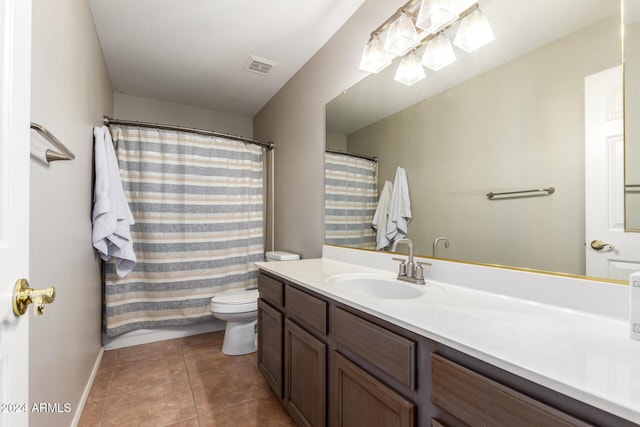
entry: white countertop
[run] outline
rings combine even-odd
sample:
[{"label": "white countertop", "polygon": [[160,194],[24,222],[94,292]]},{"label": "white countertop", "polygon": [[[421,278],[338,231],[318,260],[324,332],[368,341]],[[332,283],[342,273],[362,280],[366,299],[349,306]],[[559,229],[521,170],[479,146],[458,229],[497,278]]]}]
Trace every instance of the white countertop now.
[{"label": "white countertop", "polygon": [[630,340],[628,322],[613,318],[494,293],[428,280],[427,287],[437,287],[445,292],[427,292],[423,297],[402,300],[384,299],[359,295],[336,287],[327,282],[330,277],[341,274],[374,274],[394,278],[394,272],[324,258],[295,261],[256,263],[261,268],[297,284],[470,355],[488,363],[630,421],[640,424],[640,341]]}]

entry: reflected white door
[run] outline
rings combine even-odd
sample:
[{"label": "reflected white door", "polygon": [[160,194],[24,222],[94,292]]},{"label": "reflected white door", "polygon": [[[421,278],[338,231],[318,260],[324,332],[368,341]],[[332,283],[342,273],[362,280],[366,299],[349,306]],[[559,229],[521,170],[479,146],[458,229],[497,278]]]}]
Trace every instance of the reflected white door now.
[{"label": "reflected white door", "polygon": [[586,275],[591,276],[623,280],[627,282],[630,273],[640,270],[640,234],[624,232],[624,145],[623,102],[623,78],[622,65],[590,76],[585,79],[585,177]]},{"label": "reflected white door", "polygon": [[27,278],[29,266],[29,148],[31,21],[31,0],[0,0],[0,426],[28,426],[28,373],[29,369],[28,346],[28,315],[18,317],[14,315],[12,307],[13,288],[18,278]]}]

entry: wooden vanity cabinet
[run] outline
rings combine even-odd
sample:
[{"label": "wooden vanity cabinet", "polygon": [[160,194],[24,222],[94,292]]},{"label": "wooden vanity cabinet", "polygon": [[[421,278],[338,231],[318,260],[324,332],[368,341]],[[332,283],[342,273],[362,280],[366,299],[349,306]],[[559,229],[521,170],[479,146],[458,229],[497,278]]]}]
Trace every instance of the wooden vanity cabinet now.
[{"label": "wooden vanity cabinet", "polygon": [[340,307],[333,307],[331,313],[334,327],[333,334],[334,341],[339,348],[350,351],[356,356],[376,367],[397,381],[403,386],[412,391],[416,389],[416,363],[417,343],[412,340],[378,325]]},{"label": "wooden vanity cabinet", "polygon": [[326,426],[326,419],[327,347],[326,343],[327,319],[327,302],[288,283],[285,288],[285,310],[287,318],[284,327],[285,345],[284,354],[285,358],[284,369],[284,402],[291,415],[299,426]]},{"label": "wooden vanity cabinet", "polygon": [[259,278],[260,299],[258,307],[258,367],[299,426],[364,427],[457,427],[478,426],[507,427],[571,426],[578,427],[595,426],[638,427],[633,423],[513,374],[454,349],[409,331],[399,326],[288,282],[273,275],[261,272]]},{"label": "wooden vanity cabinet", "polygon": [[326,426],[326,345],[321,341],[306,331],[288,318],[285,322],[285,371],[284,375],[285,387],[284,402],[291,415],[299,426]]},{"label": "wooden vanity cabinet", "polygon": [[[594,426],[547,405],[443,357],[433,353],[432,358],[432,394],[431,401],[468,426],[521,427],[532,427],[536,426],[555,427],[585,427]],[[445,425],[434,419],[435,425]]]},{"label": "wooden vanity cabinet", "polygon": [[456,427],[481,426],[504,427],[585,427],[589,426],[610,427],[638,427],[637,423],[629,421],[504,370],[446,346],[440,345],[430,356],[431,386],[429,402],[432,406],[429,416],[431,427]]},{"label": "wooden vanity cabinet", "polygon": [[402,396],[362,369],[335,350],[332,355],[332,385],[331,394],[333,401],[331,418],[333,426],[366,427],[386,427],[390,426],[405,427],[415,426],[415,411],[416,405]]},{"label": "wooden vanity cabinet", "polygon": [[331,383],[332,409],[331,419],[334,426],[411,427],[416,425],[416,406],[406,395],[417,398],[417,342],[382,326],[339,306],[332,306],[331,312],[333,339],[336,349],[332,355],[332,379]]},{"label": "wooden vanity cabinet", "polygon": [[327,406],[326,399],[327,389],[327,302],[315,296],[301,290],[279,278],[260,272],[258,280],[260,298],[258,305],[258,367],[269,384],[279,397],[298,426],[321,427],[326,426]]},{"label": "wooden vanity cabinet", "polygon": [[283,282],[261,273],[258,279],[258,287],[260,295],[257,314],[258,330],[257,360],[258,368],[279,398],[283,399],[283,334],[284,316],[282,312],[282,302]]},{"label": "wooden vanity cabinet", "polygon": [[[281,399],[298,426],[389,427],[416,427],[416,404],[397,391],[401,389],[415,397],[416,381],[417,343],[349,311],[335,302],[314,294],[275,276],[261,272],[258,281],[260,296],[258,304],[258,367],[267,381]],[[329,319],[332,319],[333,331],[329,329]]]}]

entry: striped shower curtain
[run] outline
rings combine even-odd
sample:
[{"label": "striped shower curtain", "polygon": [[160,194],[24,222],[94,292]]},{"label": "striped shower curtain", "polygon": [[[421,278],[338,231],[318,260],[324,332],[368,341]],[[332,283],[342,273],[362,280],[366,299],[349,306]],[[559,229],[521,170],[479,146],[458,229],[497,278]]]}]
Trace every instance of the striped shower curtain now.
[{"label": "striped shower curtain", "polygon": [[377,202],[377,162],[343,154],[325,152],[325,243],[331,244],[370,249],[376,249],[376,236],[375,231],[372,227],[372,221]]},{"label": "striped shower curtain", "polygon": [[257,270],[252,263],[263,260],[263,156],[261,147],[224,138],[197,135],[192,133],[118,126],[111,129],[125,192],[136,223],[131,229],[137,260],[136,268],[122,279],[117,276],[113,263],[105,264],[105,295],[104,318],[106,334],[112,336],[138,329],[191,324],[213,318],[209,309],[210,297],[225,289],[257,287]]}]

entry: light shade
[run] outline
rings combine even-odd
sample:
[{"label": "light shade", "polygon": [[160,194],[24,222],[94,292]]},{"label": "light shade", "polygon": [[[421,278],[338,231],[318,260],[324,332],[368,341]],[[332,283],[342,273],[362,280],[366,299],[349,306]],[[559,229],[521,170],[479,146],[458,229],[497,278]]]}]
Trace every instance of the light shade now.
[{"label": "light shade", "polygon": [[433,34],[435,34],[458,18],[458,13],[454,8],[453,2],[450,0],[422,0],[415,26]]},{"label": "light shade", "polygon": [[390,64],[391,64],[391,60],[378,36],[376,34],[364,48],[359,68],[364,71],[372,73],[376,73],[380,71]]},{"label": "light shade", "polygon": [[399,82],[404,84],[410,86],[426,77],[424,70],[415,52],[412,52],[403,58],[396,72],[394,79]]},{"label": "light shade", "polygon": [[477,9],[462,20],[453,44],[468,52],[471,52],[488,43],[494,39],[495,37],[492,30],[486,15]]},{"label": "light shade", "polygon": [[441,34],[428,42],[424,51],[421,64],[435,71],[439,70],[455,61],[456,57],[451,44],[448,38],[442,34]]},{"label": "light shade", "polygon": [[405,53],[417,45],[420,41],[420,40],[412,20],[403,12],[396,20],[392,22],[389,28],[385,42],[384,48],[390,56],[397,56]]}]

